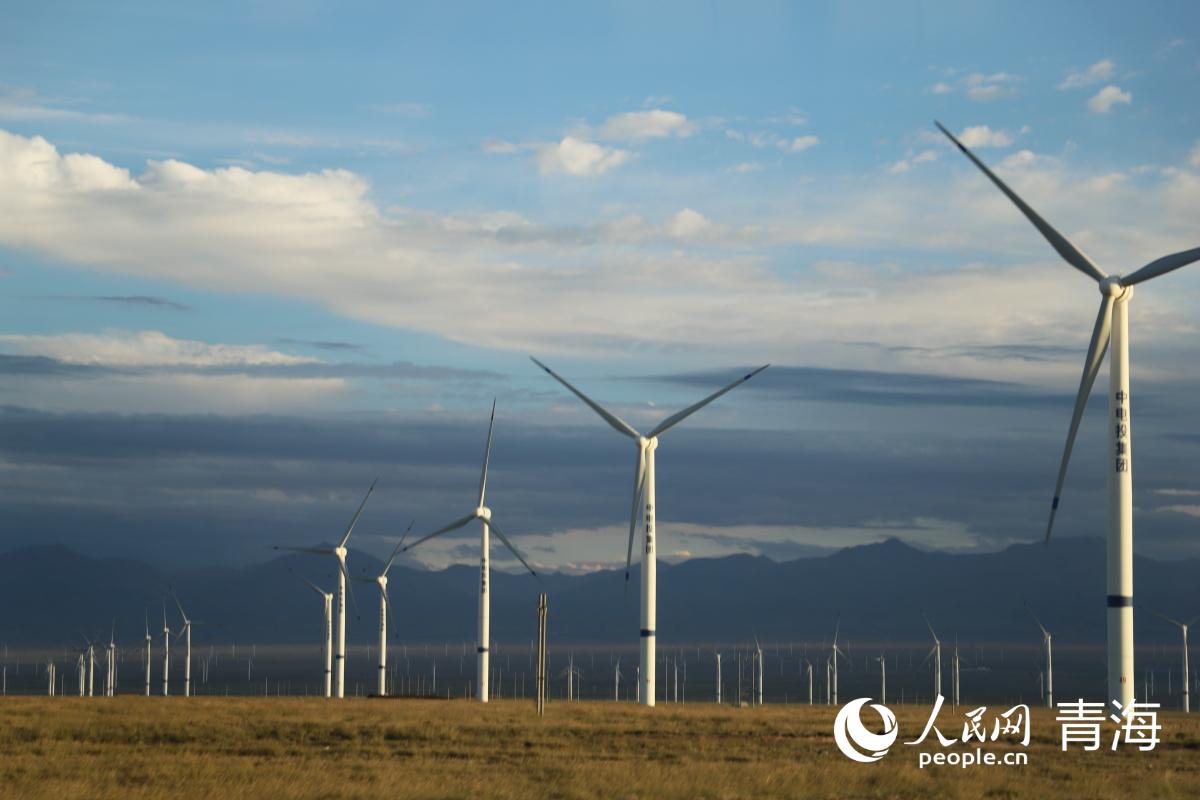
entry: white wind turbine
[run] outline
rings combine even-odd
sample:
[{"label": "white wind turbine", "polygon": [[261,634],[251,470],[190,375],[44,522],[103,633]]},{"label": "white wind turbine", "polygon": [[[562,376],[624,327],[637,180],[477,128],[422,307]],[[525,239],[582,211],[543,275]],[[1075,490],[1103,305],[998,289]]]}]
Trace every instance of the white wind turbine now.
[{"label": "white wind turbine", "polygon": [[881,655],[874,659],[880,664],[881,676],[881,691],[880,704],[886,704],[886,660],[882,652]]},{"label": "white wind turbine", "polygon": [[402,547],[414,523],[410,524],[395,547],[379,576],[373,579],[365,578],[358,578],[357,580],[374,583],[378,586],[380,593],[380,616],[377,694],[382,697],[387,695],[386,675],[387,665],[387,635],[388,623],[391,616],[390,605],[387,588],[388,579],[387,575]]},{"label": "white wind turbine", "polygon": [[345,680],[346,603],[346,595],[348,588],[346,558],[348,551],[346,545],[367,501],[375,488],[378,479],[373,481],[337,545],[333,548],[282,546],[276,546],[275,550],[281,550],[322,555],[333,555],[337,561],[338,571],[337,606],[338,623],[336,659],[336,696],[340,699],[344,698]]},{"label": "white wind turbine", "polygon": [[482,524],[480,567],[481,571],[478,622],[477,665],[477,699],[482,702],[489,702],[490,590],[490,568],[489,533],[494,532],[511,553],[537,578],[537,573],[496,524],[493,519],[491,509],[485,505],[485,497],[495,412],[495,401],[492,409],[479,486],[477,506],[472,512],[402,548],[401,552],[406,552],[433,538],[458,529],[478,519]]},{"label": "white wind turbine", "polygon": [[936,634],[927,616],[922,612],[922,617],[926,623],[935,644],[924,661],[929,661],[932,657],[934,664],[934,699],[941,694],[942,680],[941,643]]},{"label": "white wind turbine", "polygon": [[1190,713],[1190,695],[1189,688],[1192,678],[1189,669],[1188,646],[1188,630],[1191,625],[1200,620],[1200,616],[1194,617],[1187,622],[1181,622],[1158,612],[1152,612],[1157,616],[1180,629],[1182,636],[1182,709],[1184,713]]},{"label": "white wind turbine", "polygon": [[633,439],[637,447],[625,579],[628,586],[634,538],[640,502],[643,496],[644,544],[641,568],[640,637],[640,703],[650,706],[655,705],[656,633],[656,538],[655,534],[656,498],[655,456],[659,436],[697,411],[766,369],[768,364],[756,369],[700,401],[666,418],[644,436],[623,420],[605,409],[535,358],[530,358],[533,362],[580,399],[618,432]]},{"label": "white wind turbine", "polygon": [[1047,708],[1054,708],[1053,697],[1052,641],[1052,636],[1027,603],[1025,607],[1038,626],[1042,633],[1045,662],[1044,679],[1044,691]]},{"label": "white wind turbine", "polygon": [[166,610],[166,604],[164,598],[163,603],[163,663],[162,696],[169,696],[169,680],[170,630],[167,619]]},{"label": "white wind turbine", "polygon": [[758,639],[754,636],[756,646],[755,653],[757,676],[755,692],[755,701],[757,705],[761,706],[763,702],[763,679],[764,673],[763,656],[763,652]]},{"label": "white wind turbine", "polygon": [[115,658],[116,654],[115,639],[115,620],[110,633],[110,641],[106,648],[105,696],[112,697],[115,695],[115,675],[116,663]]},{"label": "white wind turbine", "polygon": [[1060,466],[1046,532],[1049,541],[1078,427],[1106,351],[1111,345],[1108,433],[1109,451],[1107,474],[1108,512],[1107,559],[1108,695],[1123,707],[1133,700],[1134,653],[1133,632],[1133,521],[1128,309],[1135,285],[1200,260],[1200,247],[1156,258],[1127,276],[1108,275],[1041,217],[994,174],[944,127],[937,123],[938,127],[1020,210],[1067,263],[1097,282],[1102,298],[1098,315],[1094,326]]},{"label": "white wind turbine", "polygon": [[620,698],[619,694],[620,680],[622,676],[620,669],[620,659],[618,658],[615,665],[614,672],[614,700],[619,702]]},{"label": "white wind turbine", "polygon": [[722,702],[722,686],[721,663],[721,653],[716,651],[715,656],[716,680],[716,702],[719,706]]},{"label": "white wind turbine", "polygon": [[849,660],[845,654],[838,646],[837,642],[840,629],[840,617],[835,626],[835,632],[831,647],[830,662],[831,666],[830,697],[830,703],[834,705],[838,705],[838,666],[837,657],[840,656],[844,659]]},{"label": "white wind turbine", "polygon": [[144,693],[148,698],[151,694],[151,647],[152,639],[148,625],[148,608],[145,613],[145,680]]},{"label": "white wind turbine", "polygon": [[323,599],[323,627],[324,634],[322,642],[323,650],[324,678],[324,697],[330,698],[332,693],[332,615],[333,593],[326,592],[305,577],[301,579]]},{"label": "white wind turbine", "polygon": [[191,653],[191,643],[192,621],[187,616],[178,598],[172,590],[172,597],[176,604],[183,621],[183,626],[178,636],[182,636],[185,640],[184,691],[184,696],[188,698],[191,694],[191,668],[192,664]]}]

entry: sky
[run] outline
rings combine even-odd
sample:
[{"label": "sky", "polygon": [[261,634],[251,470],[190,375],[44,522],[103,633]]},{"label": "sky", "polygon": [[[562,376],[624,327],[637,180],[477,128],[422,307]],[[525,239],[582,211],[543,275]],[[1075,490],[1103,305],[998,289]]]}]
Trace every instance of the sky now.
[{"label": "sky", "polygon": [[[641,430],[762,363],[772,367],[663,436],[658,453],[659,555],[672,560],[750,552],[782,560],[895,537],[920,547],[966,553],[1040,539],[1099,294],[933,126],[939,119],[1108,273],[1128,273],[1159,256],[1200,245],[1200,39],[1196,4],[950,2],[559,4],[257,2],[201,4],[43,2],[9,10],[0,38],[0,548],[59,541],[88,553],[141,557],[160,564],[246,564],[270,557],[270,544],[325,542],[339,535],[371,480],[380,481],[354,537],[359,548],[385,556],[407,525],[427,531],[472,510],[491,402],[498,403],[488,502],[505,531],[541,568],[586,571],[623,563],[634,447],[529,361],[533,354]],[[1132,309],[1136,551],[1166,560],[1200,555],[1200,266],[1139,285]],[[1104,390],[1098,391],[1083,422],[1054,535],[1104,535]],[[415,557],[432,568],[478,559],[477,532],[422,544]]]}]

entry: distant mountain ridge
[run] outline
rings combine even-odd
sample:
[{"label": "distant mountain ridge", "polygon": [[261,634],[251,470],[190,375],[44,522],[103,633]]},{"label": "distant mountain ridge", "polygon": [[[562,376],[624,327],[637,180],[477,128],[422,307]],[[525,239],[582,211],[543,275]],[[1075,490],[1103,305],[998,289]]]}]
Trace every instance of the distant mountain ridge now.
[{"label": "distant mountain ridge", "polygon": [[[928,637],[919,613],[925,609],[944,640],[1011,642],[1035,640],[1037,632],[1022,606],[1027,600],[1054,634],[1056,644],[1100,644],[1105,638],[1104,544],[1101,540],[1074,538],[1042,544],[1018,544],[991,554],[950,554],[917,550],[896,540],[844,549],[831,555],[777,562],[761,557],[739,555],[658,565],[658,626],[661,643],[748,641],[754,635],[769,641],[827,641],[839,616],[844,637],[859,641],[914,642]],[[162,603],[168,588],[175,590],[196,624],[196,641],[278,643],[311,642],[319,628],[320,600],[300,582],[299,575],[334,589],[333,558],[293,553],[242,568],[207,567],[167,572],[133,559],[86,557],[60,545],[24,547],[0,555],[0,640],[11,645],[56,645],[80,642],[80,633],[106,635],[115,619],[119,641],[142,638],[148,610],[151,634],[162,629]],[[537,592],[549,592],[551,637],[558,642],[635,643],[640,585],[636,565],[626,594],[621,571],[534,577],[492,571],[492,633],[495,641],[522,642],[533,637]],[[389,575],[394,624],[401,642],[475,641],[477,569],[466,565],[430,572],[397,564]],[[1135,558],[1135,603],[1139,609],[1151,608],[1182,619],[1200,613],[1200,559],[1167,562]],[[357,608],[349,606],[349,641],[367,643],[376,637],[379,604],[377,587],[355,581]],[[1138,642],[1174,642],[1178,633],[1148,615],[1138,612]],[[348,560],[351,575],[373,577],[383,565],[377,558],[352,550]],[[169,600],[167,611],[172,629],[178,628],[178,613]]]}]

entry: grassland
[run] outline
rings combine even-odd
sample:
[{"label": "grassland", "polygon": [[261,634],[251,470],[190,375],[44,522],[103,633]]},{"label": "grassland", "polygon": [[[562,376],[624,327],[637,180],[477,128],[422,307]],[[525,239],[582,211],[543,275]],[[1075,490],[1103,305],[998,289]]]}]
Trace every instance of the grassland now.
[{"label": "grassland", "polygon": [[[709,705],[661,706],[653,710],[615,703],[550,704],[546,718],[537,720],[529,703],[501,701],[485,707],[465,701],[178,698],[6,698],[0,699],[0,796],[24,798],[137,798],[160,797],[350,798],[367,797],[631,798],[852,797],[887,798],[1192,798],[1200,796],[1200,719],[1163,712],[1163,741],[1154,752],[1061,752],[1053,716],[1035,712],[1027,767],[917,767],[915,749],[898,745],[877,765],[861,765],[843,758],[832,740],[832,708],[783,705],[743,710]],[[897,709],[903,741],[922,729],[928,709]]]}]

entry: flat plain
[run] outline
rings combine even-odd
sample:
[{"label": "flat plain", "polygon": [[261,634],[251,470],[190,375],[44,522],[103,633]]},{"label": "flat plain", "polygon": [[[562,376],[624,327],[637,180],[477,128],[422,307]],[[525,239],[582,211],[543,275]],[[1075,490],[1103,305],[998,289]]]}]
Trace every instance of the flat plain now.
[{"label": "flat plain", "polygon": [[[1060,728],[1051,712],[1035,708],[1032,719],[1026,766],[917,767],[917,750],[940,750],[930,739],[916,748],[902,745],[923,730],[930,708],[895,706],[901,739],[878,764],[856,764],[840,754],[831,735],[835,709],[826,706],[778,705],[750,708],[663,704],[650,710],[626,703],[551,703],[540,720],[528,701],[498,701],[484,706],[463,700],[247,698],[150,698],[125,696],[114,698],[0,698],[0,796],[23,798],[152,798],[164,797],[359,798],[371,797],[628,798],[856,797],[863,798],[1192,798],[1200,796],[1200,718],[1161,711],[1162,742],[1150,753],[1133,749],[1060,752]],[[948,737],[961,734],[962,710],[943,709],[937,721]],[[1015,748],[1000,741],[985,746],[996,753]]]}]

